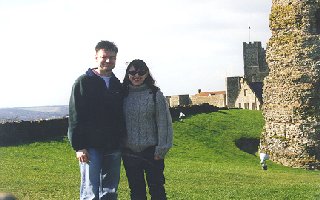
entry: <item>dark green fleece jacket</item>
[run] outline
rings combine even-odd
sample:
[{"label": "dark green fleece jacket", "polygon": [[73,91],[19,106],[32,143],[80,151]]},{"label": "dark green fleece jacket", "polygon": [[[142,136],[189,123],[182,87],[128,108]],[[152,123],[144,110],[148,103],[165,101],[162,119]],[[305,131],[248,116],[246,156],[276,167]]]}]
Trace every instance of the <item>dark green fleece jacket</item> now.
[{"label": "dark green fleece jacket", "polygon": [[92,69],[88,69],[88,71],[77,79],[72,87],[72,91],[69,103],[69,118],[68,137],[74,150],[76,151],[81,149],[94,148],[98,148],[106,151],[120,148],[120,144],[125,135],[125,129],[122,109],[123,101],[123,92],[121,83],[114,75],[110,78],[109,89],[106,85],[104,80],[93,72]]}]

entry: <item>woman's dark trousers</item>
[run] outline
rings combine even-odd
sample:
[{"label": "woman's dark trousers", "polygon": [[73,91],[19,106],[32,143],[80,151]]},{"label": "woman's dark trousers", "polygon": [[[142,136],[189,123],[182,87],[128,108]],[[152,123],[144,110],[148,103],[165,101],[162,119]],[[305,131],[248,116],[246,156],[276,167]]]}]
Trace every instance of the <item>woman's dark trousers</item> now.
[{"label": "woman's dark trousers", "polygon": [[158,160],[154,160],[154,155],[155,147],[150,147],[145,150],[141,152],[137,153],[127,149],[123,153],[123,163],[125,168],[129,186],[131,191],[130,195],[132,200],[147,200],[146,193],[146,181],[148,185],[149,191],[151,196],[151,200],[167,200],[164,186],[165,182],[165,178],[163,173],[164,171],[164,159]]}]

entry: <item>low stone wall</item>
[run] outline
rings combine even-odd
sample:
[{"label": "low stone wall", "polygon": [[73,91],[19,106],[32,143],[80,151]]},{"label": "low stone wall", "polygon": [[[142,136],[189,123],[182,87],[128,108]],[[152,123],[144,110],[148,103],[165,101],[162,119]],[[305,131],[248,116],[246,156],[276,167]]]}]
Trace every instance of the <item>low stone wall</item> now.
[{"label": "low stone wall", "polygon": [[[6,146],[11,145],[22,144],[28,142],[32,142],[44,140],[48,140],[60,137],[67,136],[68,122],[68,118],[63,118],[59,119],[44,120],[34,121],[26,121],[8,122],[0,124],[0,146]],[[183,112],[187,116],[188,116],[200,113],[205,113],[214,112],[225,108],[220,108],[207,104],[200,104],[202,105],[183,106],[171,107],[170,110],[173,120],[179,119],[180,112]]]},{"label": "low stone wall", "polygon": [[67,135],[68,119],[66,118],[62,118],[60,119],[43,120],[35,121],[25,121],[9,122],[0,124],[0,145],[3,146],[15,144],[19,144],[27,142],[31,142],[50,139],[51,138],[55,138],[65,136]]}]

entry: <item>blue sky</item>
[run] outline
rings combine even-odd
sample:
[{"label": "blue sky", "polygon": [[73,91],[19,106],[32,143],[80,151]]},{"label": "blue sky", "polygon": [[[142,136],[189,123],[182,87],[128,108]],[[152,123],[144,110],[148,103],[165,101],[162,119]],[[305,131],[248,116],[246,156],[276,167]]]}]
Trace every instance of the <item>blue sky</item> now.
[{"label": "blue sky", "polygon": [[[225,90],[225,76],[243,76],[242,42],[255,41],[261,41],[264,47],[271,35],[268,25],[268,19],[271,8],[271,0],[243,0],[239,1],[229,0],[164,0],[160,1],[144,0],[93,0],[89,1],[81,0],[0,0],[0,51],[1,55],[0,64],[0,90],[1,94],[0,107],[15,107],[53,105],[64,105],[68,104],[71,87],[75,79],[88,68],[94,66],[94,47],[99,40],[113,40],[119,48],[118,58],[115,73],[122,81],[127,62],[137,58],[145,60],[164,95],[195,94],[199,88],[203,91],[214,91]],[[249,34],[249,25],[251,29]]]}]

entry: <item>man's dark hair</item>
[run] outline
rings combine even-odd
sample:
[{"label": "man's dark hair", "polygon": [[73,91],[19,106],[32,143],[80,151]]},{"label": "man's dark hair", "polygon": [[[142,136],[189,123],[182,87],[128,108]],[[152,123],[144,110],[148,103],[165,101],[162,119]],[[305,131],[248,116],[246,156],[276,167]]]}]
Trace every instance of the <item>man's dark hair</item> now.
[{"label": "man's dark hair", "polygon": [[101,40],[103,41],[98,42],[98,43],[95,48],[96,53],[97,52],[102,49],[106,50],[107,51],[111,51],[117,53],[118,53],[118,47],[112,42],[104,40],[106,41]]}]

